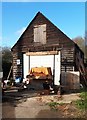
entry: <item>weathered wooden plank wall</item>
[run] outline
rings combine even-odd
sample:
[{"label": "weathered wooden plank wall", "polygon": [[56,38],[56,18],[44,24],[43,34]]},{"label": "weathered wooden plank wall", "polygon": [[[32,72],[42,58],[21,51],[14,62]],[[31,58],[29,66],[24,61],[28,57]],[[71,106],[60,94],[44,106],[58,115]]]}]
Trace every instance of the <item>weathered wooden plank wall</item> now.
[{"label": "weathered wooden plank wall", "polygon": [[[58,50],[59,48],[63,49],[60,51],[62,52],[61,57],[61,70],[63,71],[68,70],[66,71],[71,71],[73,70],[73,66],[76,66],[75,61],[75,57],[76,57],[75,53],[75,49],[76,47],[73,41],[70,40],[72,39],[70,39],[61,31],[52,23],[43,15],[40,13],[39,12],[31,22],[25,31],[21,36],[18,41],[13,47],[12,49],[13,55],[13,73],[14,77],[18,76],[18,75],[23,77],[23,56],[22,58],[23,53],[25,53],[29,51],[35,52],[42,51],[47,51]],[[37,25],[44,25],[42,24],[46,24],[46,43],[44,46],[43,44],[34,42],[34,26]],[[17,59],[20,59],[21,63],[22,64],[18,65],[16,63]],[[76,70],[76,67],[75,68]]]}]

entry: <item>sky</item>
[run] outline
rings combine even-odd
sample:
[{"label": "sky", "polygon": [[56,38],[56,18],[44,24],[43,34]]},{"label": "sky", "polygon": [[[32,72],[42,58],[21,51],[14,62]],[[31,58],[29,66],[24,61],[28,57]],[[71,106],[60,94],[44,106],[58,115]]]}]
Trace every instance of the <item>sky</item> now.
[{"label": "sky", "polygon": [[[2,46],[6,46],[11,47],[16,43],[20,36],[32,20],[34,18],[38,11],[39,11],[43,14],[55,25],[69,37],[72,39],[79,36],[84,37],[85,33],[85,2],[2,2],[2,16],[1,14],[2,20],[2,30],[0,30],[0,42],[2,39]],[[1,7],[1,2],[0,5]],[[0,22],[1,24],[1,20]]]},{"label": "sky", "polygon": [[7,2],[21,2],[19,1],[24,2],[85,2],[87,0],[2,0],[0,1]]}]

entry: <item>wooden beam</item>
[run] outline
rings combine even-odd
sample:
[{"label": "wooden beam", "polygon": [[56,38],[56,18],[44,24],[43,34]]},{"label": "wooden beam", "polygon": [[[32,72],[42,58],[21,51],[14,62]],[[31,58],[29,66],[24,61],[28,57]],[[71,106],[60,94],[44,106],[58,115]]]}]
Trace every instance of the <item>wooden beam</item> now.
[{"label": "wooden beam", "polygon": [[57,55],[58,53],[58,51],[43,51],[39,52],[27,52],[26,55],[28,56],[33,55],[31,56],[42,55]]}]

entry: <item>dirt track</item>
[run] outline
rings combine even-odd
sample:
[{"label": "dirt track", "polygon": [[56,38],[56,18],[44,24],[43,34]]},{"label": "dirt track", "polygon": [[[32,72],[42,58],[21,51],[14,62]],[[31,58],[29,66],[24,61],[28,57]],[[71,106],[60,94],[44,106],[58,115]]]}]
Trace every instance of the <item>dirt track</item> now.
[{"label": "dirt track", "polygon": [[[80,113],[76,107],[72,104],[72,101],[75,100],[79,99],[79,98],[78,94],[71,94],[63,95],[61,99],[59,100],[58,96],[56,95],[48,95],[44,96],[46,95],[40,96],[42,95],[38,96],[36,93],[32,92],[34,93],[27,91],[23,92],[14,92],[14,94],[9,92],[10,93],[5,93],[3,100],[2,109],[2,114],[3,118],[73,118],[80,117],[85,113]],[[67,103],[61,106],[60,107],[59,105],[57,110],[51,110],[48,104],[46,104],[52,101],[57,102]]]}]

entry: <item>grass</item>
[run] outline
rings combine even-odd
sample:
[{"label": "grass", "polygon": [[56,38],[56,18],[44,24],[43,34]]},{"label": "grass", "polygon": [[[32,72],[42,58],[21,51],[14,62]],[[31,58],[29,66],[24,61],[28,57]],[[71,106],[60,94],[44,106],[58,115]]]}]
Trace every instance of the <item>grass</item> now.
[{"label": "grass", "polygon": [[58,110],[58,105],[62,105],[61,106],[65,104],[61,102],[62,103],[58,103],[53,101],[51,102],[48,103],[48,104],[52,110]]},{"label": "grass", "polygon": [[55,102],[51,101],[53,102],[49,102],[48,104],[52,110],[57,110],[58,109],[57,106],[59,103]]},{"label": "grass", "polygon": [[87,91],[84,92],[83,90],[80,94],[81,99],[76,101],[76,106],[77,104],[78,108],[86,110],[85,109],[87,110]]}]

